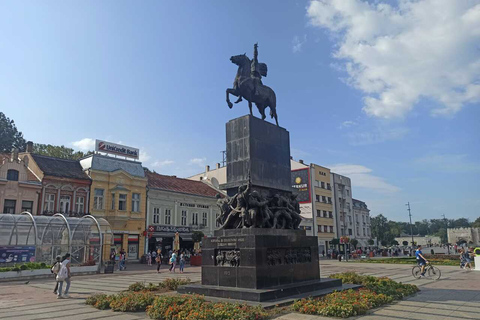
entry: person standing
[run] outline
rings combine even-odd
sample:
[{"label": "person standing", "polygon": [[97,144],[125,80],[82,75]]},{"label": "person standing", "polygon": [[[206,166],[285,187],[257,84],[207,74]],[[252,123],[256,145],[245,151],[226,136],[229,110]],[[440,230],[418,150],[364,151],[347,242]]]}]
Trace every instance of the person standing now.
[{"label": "person standing", "polygon": [[185,258],[185,254],[182,252],[180,255],[180,261],[179,259],[180,265],[180,273],[183,273],[184,272]]},{"label": "person standing", "polygon": [[171,265],[169,271],[172,272],[172,269],[175,274],[175,270],[177,261],[177,255],[176,251],[173,251],[173,252],[170,259],[170,263]]},{"label": "person standing", "polygon": [[[71,256],[68,252],[64,257],[64,258],[61,264],[60,269],[58,273],[56,278],[58,283],[59,283],[57,294],[57,299],[68,298],[68,294],[71,282],[70,261],[71,263],[70,258]],[[66,282],[66,286],[64,294],[62,296],[62,292],[63,282]]]},{"label": "person standing", "polygon": [[[55,276],[55,279],[58,274],[60,270],[61,266],[61,262],[62,258],[59,254],[56,258],[56,261],[54,265],[52,266],[51,271]],[[56,285],[53,292],[55,294],[57,294],[58,287],[60,282],[56,281]]]},{"label": "person standing", "polygon": [[126,269],[125,263],[126,261],[126,253],[124,249],[122,248],[120,252],[120,260],[119,269],[120,271]]},{"label": "person standing", "polygon": [[161,253],[158,253],[156,256],[155,260],[157,265],[157,273],[160,273],[160,270],[162,261],[162,257]]},{"label": "person standing", "polygon": [[147,253],[147,263],[150,267],[152,264],[152,255],[150,251]]}]

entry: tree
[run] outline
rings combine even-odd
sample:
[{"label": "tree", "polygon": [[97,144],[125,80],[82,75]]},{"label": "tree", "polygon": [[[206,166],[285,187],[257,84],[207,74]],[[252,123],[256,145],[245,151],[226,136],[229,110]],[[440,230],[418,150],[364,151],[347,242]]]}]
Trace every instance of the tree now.
[{"label": "tree", "polygon": [[0,112],[0,152],[2,153],[11,152],[15,148],[20,150],[18,151],[23,151],[26,143],[24,138],[22,132],[18,131],[13,120],[11,120],[2,112]]},{"label": "tree", "polygon": [[36,142],[33,146],[33,153],[59,158],[66,159],[77,160],[88,155],[93,154],[93,151],[89,151],[85,153],[81,151],[75,151],[74,149],[63,146],[56,146],[48,144],[36,144]]},{"label": "tree", "polygon": [[448,241],[447,230],[444,226],[443,228],[439,229],[437,233],[435,233],[435,237],[436,236],[440,237],[441,241],[442,244],[446,244]]},{"label": "tree", "polygon": [[368,245],[370,245],[370,246],[374,245],[374,240],[373,239],[369,239],[368,241]]},{"label": "tree", "polygon": [[386,240],[381,240],[381,245],[385,247],[386,245],[387,247],[387,243],[388,244]]},{"label": "tree", "polygon": [[351,239],[350,242],[350,244],[352,244],[356,250],[356,246],[358,245],[358,240],[356,239]]},{"label": "tree", "polygon": [[379,216],[373,217],[371,219],[371,224],[372,236],[377,237],[377,239],[381,240],[385,239],[385,232],[388,231],[388,221],[386,217],[385,217],[381,214],[377,215]]},{"label": "tree", "polygon": [[466,218],[461,218],[451,221],[450,226],[450,227],[455,228],[466,228],[470,227],[470,223],[468,219]]},{"label": "tree", "polygon": [[472,227],[476,228],[480,228],[480,217],[478,218],[472,223]]},{"label": "tree", "polygon": [[408,244],[408,240],[407,242],[406,240],[401,243],[405,246],[409,245]]},{"label": "tree", "polygon": [[205,235],[204,234],[202,231],[196,231],[192,232],[192,241],[195,242],[201,242]]},{"label": "tree", "polygon": [[391,244],[395,246],[398,246],[399,244],[400,243],[396,240],[393,240]]},{"label": "tree", "polygon": [[334,246],[339,244],[340,242],[341,241],[337,238],[333,238],[330,242],[331,245],[335,245]]}]

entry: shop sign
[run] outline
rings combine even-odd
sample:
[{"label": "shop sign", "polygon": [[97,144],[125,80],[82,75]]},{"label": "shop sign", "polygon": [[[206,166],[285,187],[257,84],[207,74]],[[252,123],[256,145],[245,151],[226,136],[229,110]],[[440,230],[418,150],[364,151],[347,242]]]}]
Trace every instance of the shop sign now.
[{"label": "shop sign", "polygon": [[35,261],[35,246],[0,246],[0,263],[10,263],[31,262]]},{"label": "shop sign", "polygon": [[149,229],[152,227],[154,228],[155,232],[168,232],[175,233],[177,232],[181,234],[182,233],[191,233],[191,228],[189,227],[179,226],[159,225],[155,225],[155,226],[149,226]]},{"label": "shop sign", "polygon": [[295,194],[297,194],[297,201],[300,203],[306,203],[311,202],[310,197],[310,182],[309,167],[304,169],[300,169],[291,171],[291,179],[292,187],[296,190]]},{"label": "shop sign", "polygon": [[139,149],[113,143],[101,140],[96,139],[95,146],[95,151],[118,155],[131,158],[138,159],[139,159]]}]

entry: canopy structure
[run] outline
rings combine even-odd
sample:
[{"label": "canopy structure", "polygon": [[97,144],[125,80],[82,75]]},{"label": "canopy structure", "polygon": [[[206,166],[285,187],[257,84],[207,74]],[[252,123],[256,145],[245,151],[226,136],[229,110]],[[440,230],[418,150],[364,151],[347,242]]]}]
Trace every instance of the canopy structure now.
[{"label": "canopy structure", "polygon": [[62,214],[58,213],[51,216],[34,216],[27,211],[20,214],[0,214],[0,263],[19,263],[33,261],[50,264],[54,262],[57,256],[71,253],[73,265],[100,265],[104,255],[108,255],[110,248],[113,243],[113,235],[110,225],[105,219],[87,215],[80,218],[66,217]]}]

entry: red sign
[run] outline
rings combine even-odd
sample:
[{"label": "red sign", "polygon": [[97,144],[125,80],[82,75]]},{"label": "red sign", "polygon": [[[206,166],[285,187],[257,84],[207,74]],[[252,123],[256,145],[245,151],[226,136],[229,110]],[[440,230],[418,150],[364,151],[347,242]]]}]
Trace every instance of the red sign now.
[{"label": "red sign", "polygon": [[155,230],[156,229],[152,226],[149,226],[148,229],[149,232],[154,232]]}]

